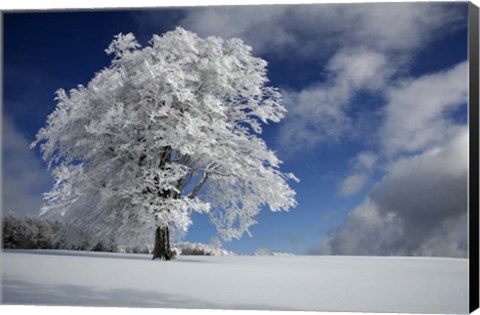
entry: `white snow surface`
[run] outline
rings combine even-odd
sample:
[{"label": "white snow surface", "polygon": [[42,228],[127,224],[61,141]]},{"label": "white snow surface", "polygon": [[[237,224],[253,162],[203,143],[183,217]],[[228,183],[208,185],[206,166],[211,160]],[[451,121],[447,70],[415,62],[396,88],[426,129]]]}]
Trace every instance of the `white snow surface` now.
[{"label": "white snow surface", "polygon": [[2,304],[110,306],[216,309],[299,310],[362,312],[468,313],[468,259],[393,257],[327,256],[180,256],[174,261],[152,261],[150,255],[136,254],[102,253],[49,250],[3,250],[2,255]]}]

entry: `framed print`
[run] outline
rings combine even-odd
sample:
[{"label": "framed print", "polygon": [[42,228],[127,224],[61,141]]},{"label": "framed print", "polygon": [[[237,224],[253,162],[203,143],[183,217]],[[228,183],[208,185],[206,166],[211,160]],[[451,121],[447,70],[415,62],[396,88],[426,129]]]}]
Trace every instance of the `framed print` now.
[{"label": "framed print", "polygon": [[469,2],[401,2],[379,3],[253,4],[245,5],[39,10],[2,10],[2,197],[1,304],[28,305],[243,310],[445,314],[469,313],[478,308],[479,233],[478,167],[479,7]]}]

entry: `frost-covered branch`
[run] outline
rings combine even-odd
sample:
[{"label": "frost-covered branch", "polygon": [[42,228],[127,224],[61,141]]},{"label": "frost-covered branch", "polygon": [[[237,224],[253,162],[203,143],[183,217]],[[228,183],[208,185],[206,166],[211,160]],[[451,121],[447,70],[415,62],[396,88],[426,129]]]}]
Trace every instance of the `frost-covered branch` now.
[{"label": "frost-covered branch", "polygon": [[208,178],[208,172],[205,171],[203,174],[202,178],[199,181],[194,187],[191,192],[187,197],[187,198],[191,199],[195,198],[200,190],[207,180]]}]

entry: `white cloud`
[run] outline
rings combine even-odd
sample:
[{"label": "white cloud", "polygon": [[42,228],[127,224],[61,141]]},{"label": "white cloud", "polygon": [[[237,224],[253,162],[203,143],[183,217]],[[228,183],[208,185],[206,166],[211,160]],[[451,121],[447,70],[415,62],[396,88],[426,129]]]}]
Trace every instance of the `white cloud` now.
[{"label": "white cloud", "polygon": [[360,47],[355,47],[355,49],[346,49],[338,51],[329,61],[326,68],[334,78],[335,86],[342,92],[346,92],[350,96],[354,90],[378,90],[384,87],[386,81],[393,72],[385,54],[364,48]]},{"label": "white cloud", "polygon": [[302,90],[298,92],[288,91],[283,91],[285,105],[289,111],[285,119],[281,124],[279,140],[283,147],[293,151],[314,147],[323,141],[337,141],[350,131],[351,120],[346,112],[355,93],[360,90],[368,90],[372,91],[381,89],[391,74],[390,68],[386,67],[387,61],[384,55],[364,49],[359,49],[355,51],[349,50],[338,52],[329,62],[326,66],[328,73],[328,81]]},{"label": "white cloud", "polygon": [[344,179],[340,185],[339,192],[340,196],[346,197],[350,196],[360,191],[364,186],[367,180],[367,175],[362,173],[356,173],[358,174],[353,174]]},{"label": "white cloud", "polygon": [[429,3],[377,3],[373,4],[334,4],[300,5],[235,6],[212,7],[191,9],[179,24],[204,36],[215,35],[227,38],[240,37],[253,47],[256,52],[273,52],[287,57],[293,54],[307,58],[317,58],[329,53],[339,47],[365,45],[375,50],[396,52],[407,51],[425,45],[440,28],[447,25],[449,30],[461,23],[461,11],[458,6]]},{"label": "white cloud", "polygon": [[353,30],[355,38],[360,41],[366,40],[379,50],[396,52],[413,50],[428,44],[437,37],[440,33],[452,31],[462,26],[465,11],[459,6],[453,6],[437,3],[412,3],[373,4],[370,6],[359,5],[356,15],[360,16],[358,21],[359,25]]},{"label": "white cloud", "polygon": [[[413,79],[405,80],[397,86],[389,88],[388,94],[388,103],[384,110],[384,121],[378,132],[380,136],[386,175],[375,186],[364,202],[352,210],[345,221],[321,244],[311,249],[312,253],[337,254],[385,255],[419,255],[465,257],[467,253],[467,229],[468,127],[451,119],[452,112],[466,106],[468,82],[466,61],[447,70]],[[361,180],[353,181],[355,174],[366,174],[376,163],[378,156],[370,152],[362,152],[350,163],[353,175],[349,175],[340,188],[340,192],[344,195],[359,189]]]},{"label": "white cloud", "polygon": [[468,62],[463,62],[448,70],[414,79],[406,80],[395,87],[390,88],[387,94],[388,98],[388,103],[385,109],[385,122],[381,130],[380,137],[387,154],[392,155],[401,152],[417,152],[442,142],[452,137],[460,127],[455,125],[449,117],[452,112],[462,106],[466,106],[468,91]]},{"label": "white cloud", "polygon": [[[373,5],[370,11],[364,11],[364,6],[348,6],[349,9],[333,10],[343,17],[348,17],[346,24],[351,26],[353,35],[340,32],[342,38],[355,37],[341,44],[325,66],[328,75],[325,82],[314,84],[299,91],[284,91],[285,103],[289,111],[280,131],[279,141],[283,148],[293,151],[313,147],[325,141],[338,141],[345,137],[363,133],[358,129],[363,127],[353,122],[348,110],[363,104],[351,104],[353,98],[359,91],[369,91],[382,95],[388,86],[393,84],[391,77],[402,72],[414,52],[437,36],[445,24],[453,27],[456,14],[445,20],[435,20],[440,16],[448,17],[444,6],[400,5],[386,14],[382,15],[387,8],[383,5]],[[432,20],[428,23],[417,14],[425,10],[432,14]],[[358,42],[354,39],[357,35],[363,40]],[[385,18],[391,18],[387,24]],[[390,97],[395,97],[393,90]]]},{"label": "white cloud", "polygon": [[319,87],[308,88],[299,92],[291,92],[283,91],[284,102],[288,109],[288,114],[282,122],[279,137],[280,144],[291,152],[313,147],[322,142],[329,141],[337,141],[349,130],[350,119],[345,113],[342,107],[347,105],[348,95],[337,92],[336,87],[318,86]]},{"label": "white cloud", "polygon": [[376,186],[368,198],[360,205],[350,212],[346,220],[321,245],[311,249],[311,253],[334,254],[385,255],[416,255],[462,257],[467,257],[467,206],[468,146],[468,128],[464,126],[461,132],[443,146],[430,149],[418,155],[402,158],[391,164],[388,174]]},{"label": "white cloud", "polygon": [[[383,149],[388,157],[394,159],[395,154],[416,152],[420,153],[437,145],[441,145],[459,133],[465,126],[458,124],[449,119],[451,112],[462,106],[466,106],[468,91],[467,77],[468,73],[468,62],[462,62],[447,70],[413,79],[408,79],[397,85],[388,89],[388,103],[384,109],[385,116],[383,124],[379,131],[379,135]],[[361,190],[367,181],[368,173],[372,168],[377,160],[377,156],[371,152],[360,152],[351,164],[352,172],[340,183],[339,194],[344,197],[350,196]]]},{"label": "white cloud", "polygon": [[285,18],[288,8],[284,6],[246,6],[242,7],[228,6],[222,7],[209,7],[193,9],[189,10],[186,17],[179,24],[203,36],[207,36],[214,35],[226,38],[238,37],[245,40],[248,44],[252,45],[257,52],[261,52],[272,49],[273,50],[290,45],[294,45],[296,41],[294,33],[287,28],[283,27],[281,21]]},{"label": "white cloud", "polygon": [[34,215],[39,213],[42,200],[41,194],[49,183],[50,177],[48,173],[42,166],[41,162],[29,148],[30,141],[21,133],[15,125],[12,119],[8,117],[3,117],[2,143],[3,167],[2,190],[2,208],[4,212],[12,211],[20,215],[25,215],[29,214]]},{"label": "white cloud", "polygon": [[363,151],[358,154],[355,158],[350,161],[350,174],[345,177],[342,181],[339,186],[338,192],[340,196],[344,197],[348,197],[362,190],[368,181],[369,175],[373,169],[377,160],[377,155],[372,152],[368,151]]},{"label": "white cloud", "polygon": [[345,221],[335,230],[333,235],[325,240],[321,243],[309,249],[308,254],[342,255],[387,255],[394,254],[407,255],[407,253],[402,253],[393,247],[395,241],[401,238],[402,234],[402,226],[398,221],[396,216],[391,214],[387,215],[379,212],[376,203],[367,198],[364,202],[349,213]]},{"label": "white cloud", "polygon": [[375,165],[376,161],[377,161],[378,157],[375,153],[368,151],[363,151],[358,154],[355,158],[353,162],[353,169],[358,170],[360,170],[371,171]]}]

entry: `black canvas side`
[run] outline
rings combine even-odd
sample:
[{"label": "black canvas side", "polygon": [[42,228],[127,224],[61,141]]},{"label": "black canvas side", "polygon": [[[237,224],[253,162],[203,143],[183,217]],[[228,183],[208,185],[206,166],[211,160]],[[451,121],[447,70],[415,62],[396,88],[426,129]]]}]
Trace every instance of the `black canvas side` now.
[{"label": "black canvas side", "polygon": [[474,4],[470,2],[469,5],[468,32],[469,46],[468,50],[469,70],[469,122],[470,142],[469,153],[470,151],[469,200],[469,275],[470,279],[469,292],[469,311],[472,312],[479,307],[479,8]]}]

